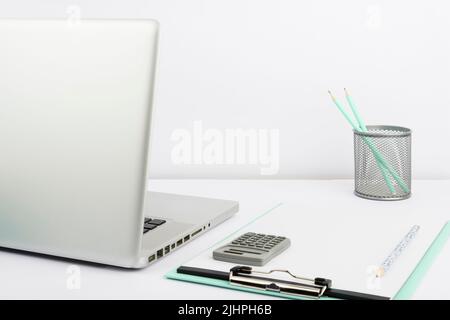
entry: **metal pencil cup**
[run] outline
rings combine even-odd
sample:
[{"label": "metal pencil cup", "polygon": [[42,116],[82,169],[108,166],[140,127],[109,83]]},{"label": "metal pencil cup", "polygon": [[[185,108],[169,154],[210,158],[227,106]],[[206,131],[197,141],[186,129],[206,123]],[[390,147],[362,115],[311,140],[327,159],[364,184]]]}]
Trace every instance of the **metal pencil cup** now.
[{"label": "metal pencil cup", "polygon": [[367,132],[354,131],[355,184],[355,194],[360,197],[368,199],[379,200],[401,200],[409,198],[411,194],[411,130],[407,128],[394,126],[367,126]]}]

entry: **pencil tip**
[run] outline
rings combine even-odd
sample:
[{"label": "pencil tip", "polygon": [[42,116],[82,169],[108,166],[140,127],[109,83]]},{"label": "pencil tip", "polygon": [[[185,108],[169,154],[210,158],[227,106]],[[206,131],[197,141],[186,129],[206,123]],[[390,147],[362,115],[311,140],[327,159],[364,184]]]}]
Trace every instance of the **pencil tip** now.
[{"label": "pencil tip", "polygon": [[335,98],[330,90],[328,90],[328,92],[330,96],[333,101],[336,101]]}]

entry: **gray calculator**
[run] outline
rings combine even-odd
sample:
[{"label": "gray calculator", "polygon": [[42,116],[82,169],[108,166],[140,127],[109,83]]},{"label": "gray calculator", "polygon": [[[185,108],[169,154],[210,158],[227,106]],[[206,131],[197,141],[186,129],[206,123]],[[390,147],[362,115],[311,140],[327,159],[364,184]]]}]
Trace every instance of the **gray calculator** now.
[{"label": "gray calculator", "polygon": [[228,244],[213,251],[213,259],[238,264],[257,266],[262,266],[285,250],[290,246],[290,240],[286,237],[249,232],[242,235]]}]

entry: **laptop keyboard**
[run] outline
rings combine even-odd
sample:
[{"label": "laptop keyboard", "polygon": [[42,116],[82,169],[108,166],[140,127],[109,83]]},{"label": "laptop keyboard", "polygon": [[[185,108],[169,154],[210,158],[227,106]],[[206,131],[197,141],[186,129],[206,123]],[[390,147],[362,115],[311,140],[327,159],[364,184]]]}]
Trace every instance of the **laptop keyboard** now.
[{"label": "laptop keyboard", "polygon": [[144,234],[151,230],[153,230],[160,226],[166,222],[165,220],[157,219],[145,218],[143,232]]}]

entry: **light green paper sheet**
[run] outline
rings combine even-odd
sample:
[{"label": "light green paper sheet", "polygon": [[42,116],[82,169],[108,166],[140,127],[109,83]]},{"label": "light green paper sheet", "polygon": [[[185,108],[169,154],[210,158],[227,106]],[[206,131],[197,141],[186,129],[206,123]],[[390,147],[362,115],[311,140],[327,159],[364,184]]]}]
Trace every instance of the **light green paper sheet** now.
[{"label": "light green paper sheet", "polygon": [[394,298],[396,300],[405,300],[410,298],[413,294],[417,288],[431,266],[435,259],[441,252],[450,235],[450,222],[447,222],[442,229],[424,255],[421,259],[412,273],[402,287],[397,293]]},{"label": "light green paper sheet", "polygon": [[[409,299],[415,291],[435,259],[440,253],[446,242],[450,236],[450,222],[447,222],[443,227],[433,242],[427,250],[407,280],[396,294],[393,299],[398,300],[402,300]],[[231,285],[226,281],[177,273],[176,268],[166,274],[166,278],[171,279],[224,288],[272,296],[289,299],[304,299],[304,298],[267,291],[263,291],[256,289],[235,286]],[[241,228],[228,237],[230,237],[243,228],[257,220],[279,206],[278,205],[257,217],[252,221]],[[325,297],[321,300],[333,300],[335,299]],[[214,245],[207,249],[210,250]]]},{"label": "light green paper sheet", "polygon": [[[450,222],[447,222],[417,265],[413,272],[394,298],[396,300],[402,300],[409,299],[415,291],[423,278],[435,259],[440,253],[450,235]],[[219,280],[196,276],[181,274],[177,273],[175,269],[166,274],[167,279],[178,280],[213,286],[230,289],[279,297],[289,299],[303,299],[303,298],[267,291],[263,291],[255,289],[235,286],[231,285],[227,281]],[[333,300],[328,298],[320,298],[323,300]]]},{"label": "light green paper sheet", "polygon": [[[450,220],[442,228],[406,281],[397,293],[393,298],[395,300],[405,300],[410,299],[436,258],[439,254],[450,236]],[[176,269],[168,272],[165,277],[169,279],[196,283],[200,284],[228,289],[268,295],[281,298],[299,300],[303,300],[308,298],[298,297],[270,291],[265,291],[249,288],[230,285],[229,281],[226,281],[178,273]],[[256,221],[267,215],[282,205],[282,202],[259,215],[220,241],[214,244],[202,252],[210,251],[216,246],[226,241],[237,234],[242,230]],[[333,298],[324,297],[320,300],[337,300]]]}]

